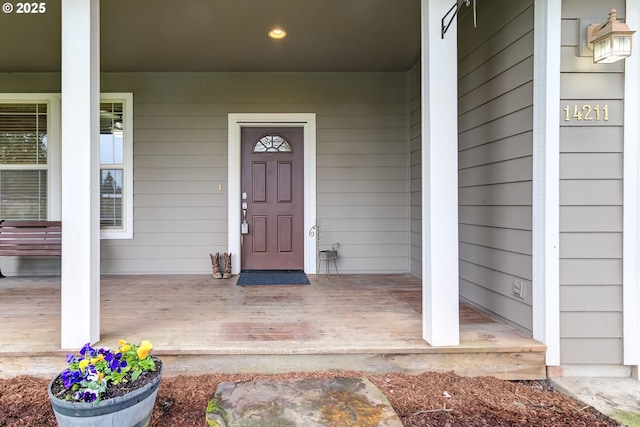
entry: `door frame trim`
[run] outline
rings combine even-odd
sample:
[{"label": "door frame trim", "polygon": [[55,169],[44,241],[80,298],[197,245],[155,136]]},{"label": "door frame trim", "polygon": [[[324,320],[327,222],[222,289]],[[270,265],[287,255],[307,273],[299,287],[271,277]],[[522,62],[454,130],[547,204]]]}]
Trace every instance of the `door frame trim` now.
[{"label": "door frame trim", "polygon": [[232,261],[232,271],[240,272],[241,260],[241,236],[240,232],[241,204],[240,190],[241,176],[241,127],[279,126],[284,127],[303,127],[304,151],[304,256],[304,272],[311,274],[316,274],[316,237],[309,234],[311,227],[315,224],[316,214],[316,113],[229,113],[228,118],[228,189],[228,244],[229,252],[233,254]]}]

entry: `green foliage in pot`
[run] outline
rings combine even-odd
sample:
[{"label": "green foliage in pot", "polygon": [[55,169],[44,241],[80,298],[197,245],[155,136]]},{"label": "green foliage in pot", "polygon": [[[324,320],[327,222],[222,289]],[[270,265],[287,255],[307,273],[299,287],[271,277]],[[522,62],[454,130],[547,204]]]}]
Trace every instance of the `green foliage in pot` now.
[{"label": "green foliage in pot", "polygon": [[146,374],[156,372],[156,365],[161,362],[151,355],[152,342],[144,340],[138,345],[130,343],[124,340],[118,340],[118,348],[114,349],[106,347],[94,348],[88,343],[84,345],[78,354],[68,354],[66,359],[68,364],[54,383],[58,387],[52,387],[53,395],[63,400],[74,402],[91,402],[96,404],[102,399],[124,394],[133,389],[139,388],[149,381],[153,379],[153,375]]}]

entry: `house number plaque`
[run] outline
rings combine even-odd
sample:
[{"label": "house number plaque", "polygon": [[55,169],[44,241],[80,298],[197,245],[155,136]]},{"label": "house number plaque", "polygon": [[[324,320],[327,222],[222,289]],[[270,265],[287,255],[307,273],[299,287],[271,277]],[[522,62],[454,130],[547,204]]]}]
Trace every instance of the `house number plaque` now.
[{"label": "house number plaque", "polygon": [[607,104],[603,105],[596,104],[596,105],[587,104],[579,105],[575,104],[571,106],[567,105],[563,108],[564,114],[564,121],[609,121],[609,108]]}]

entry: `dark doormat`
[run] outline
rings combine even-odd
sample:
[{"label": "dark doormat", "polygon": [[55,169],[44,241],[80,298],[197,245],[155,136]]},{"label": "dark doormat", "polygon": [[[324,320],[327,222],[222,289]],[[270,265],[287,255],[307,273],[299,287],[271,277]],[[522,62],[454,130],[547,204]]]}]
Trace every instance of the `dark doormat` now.
[{"label": "dark doormat", "polygon": [[304,271],[300,270],[245,270],[240,273],[239,279],[236,284],[241,286],[262,285],[309,285],[310,283]]}]

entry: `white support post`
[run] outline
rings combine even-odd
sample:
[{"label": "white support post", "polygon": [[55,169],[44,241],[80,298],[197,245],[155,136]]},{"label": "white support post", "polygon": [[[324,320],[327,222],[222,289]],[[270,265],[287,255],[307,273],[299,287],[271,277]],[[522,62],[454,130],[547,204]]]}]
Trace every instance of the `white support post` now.
[{"label": "white support post", "polygon": [[533,243],[532,251],[533,255],[532,277],[533,281],[533,338],[547,345],[546,364],[551,366],[560,364],[559,296],[559,118],[558,112],[560,96],[560,54],[561,2],[553,0],[536,0],[534,6],[534,83],[533,140],[533,213],[532,217]]},{"label": "white support post", "polygon": [[423,337],[431,346],[454,346],[459,344],[459,270],[458,247],[458,136],[457,111],[457,32],[455,19],[443,39],[441,35],[441,19],[451,7],[451,0],[422,0],[422,215],[422,277]]},{"label": "white support post", "polygon": [[636,31],[632,40],[633,51],[631,56],[625,60],[624,128],[624,175],[623,180],[624,194],[623,273],[623,327],[624,365],[640,366],[640,220],[640,127],[637,114],[640,110],[640,0],[626,0],[625,21],[631,29]]},{"label": "white support post", "polygon": [[99,188],[99,81],[99,0],[62,0],[62,85],[61,129],[62,177],[62,211],[61,304],[61,348],[76,349],[88,342],[95,343],[100,339],[100,271]]}]

